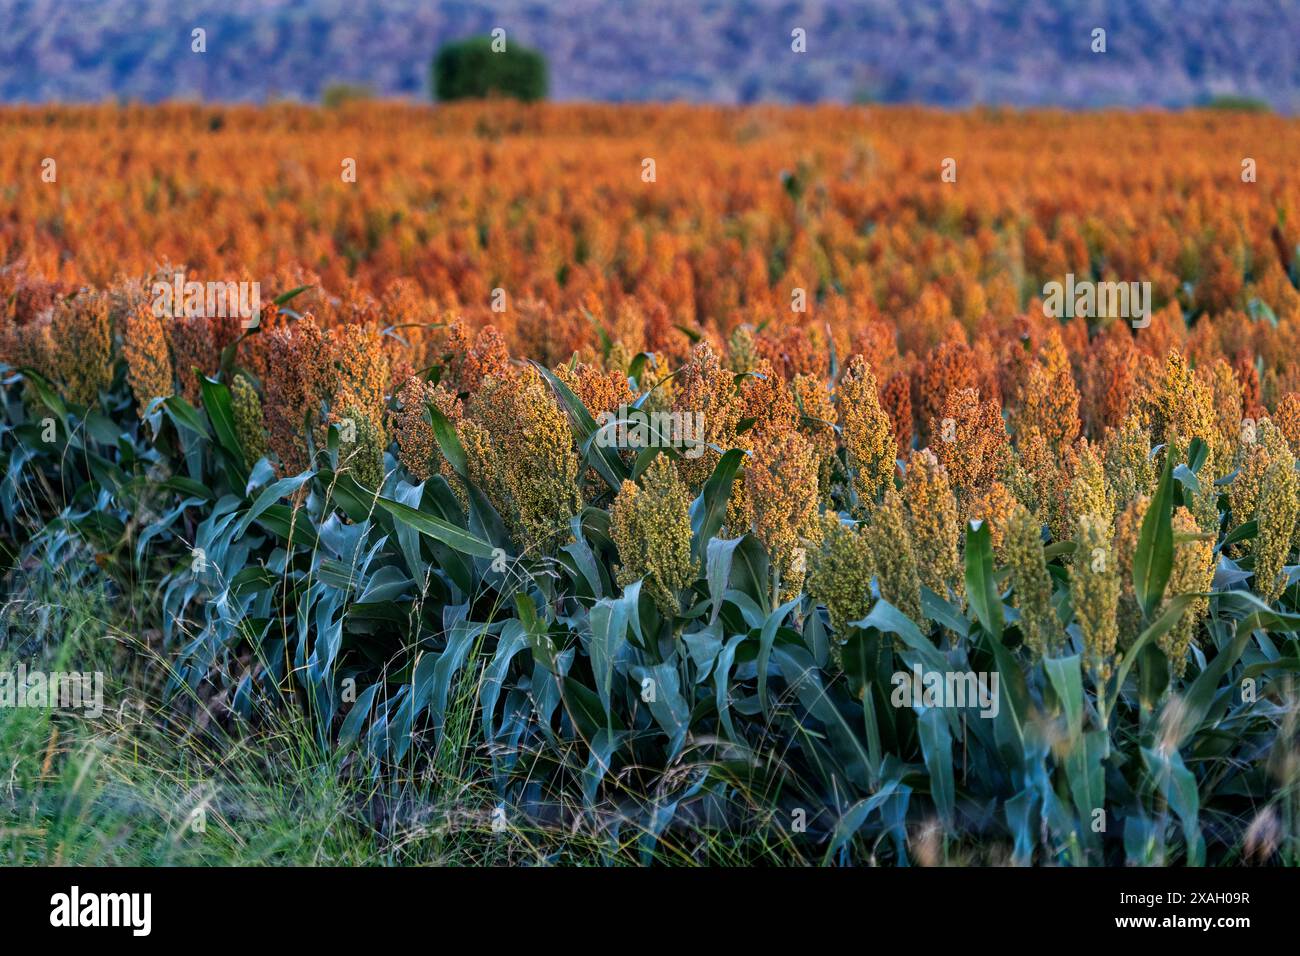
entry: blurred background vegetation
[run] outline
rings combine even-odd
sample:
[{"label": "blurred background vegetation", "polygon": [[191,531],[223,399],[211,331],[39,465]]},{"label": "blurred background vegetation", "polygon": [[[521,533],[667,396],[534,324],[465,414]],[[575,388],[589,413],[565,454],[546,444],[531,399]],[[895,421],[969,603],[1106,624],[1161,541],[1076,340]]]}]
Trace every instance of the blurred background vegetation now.
[{"label": "blurred background vegetation", "polygon": [[[1069,4],[1051,0],[941,0],[904,4],[889,0],[643,0],[634,5],[586,0],[544,4],[523,0],[465,0],[453,4],[417,0],[177,0],[26,0],[0,5],[0,101],[95,101],[117,97],[147,101],[176,98],[258,102],[282,97],[319,103],[331,83],[361,84],[381,96],[427,97],[430,59],[445,44],[504,28],[510,44],[538,50],[550,65],[550,96],[557,100],[749,102],[871,101],[928,103],[937,105],[1190,106],[1221,96],[1253,97],[1289,113],[1300,107],[1300,6],[1275,0],[1236,0],[1232,4],[1181,0],[1102,0]],[[207,53],[190,53],[191,30],[206,29]],[[791,30],[806,30],[807,53],[791,53]],[[1107,30],[1106,53],[1092,53],[1092,29]]]}]

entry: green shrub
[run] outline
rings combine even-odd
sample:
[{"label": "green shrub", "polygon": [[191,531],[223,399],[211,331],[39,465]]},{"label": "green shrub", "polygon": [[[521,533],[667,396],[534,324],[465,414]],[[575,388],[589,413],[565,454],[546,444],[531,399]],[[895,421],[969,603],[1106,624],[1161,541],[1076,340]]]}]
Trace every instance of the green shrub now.
[{"label": "green shrub", "polygon": [[323,106],[330,109],[337,108],[351,102],[368,100],[373,98],[374,94],[372,89],[366,85],[350,83],[331,83],[324,88],[322,95],[322,102]]},{"label": "green shrub", "polygon": [[1242,112],[1264,113],[1271,112],[1271,105],[1266,101],[1258,98],[1232,94],[1214,96],[1205,101],[1204,106],[1209,109]]},{"label": "green shrub", "polygon": [[545,99],[548,84],[545,60],[539,52],[512,44],[507,45],[498,52],[493,49],[493,40],[487,37],[477,37],[444,45],[437,54],[432,67],[433,96],[441,101],[502,95],[526,101]]}]

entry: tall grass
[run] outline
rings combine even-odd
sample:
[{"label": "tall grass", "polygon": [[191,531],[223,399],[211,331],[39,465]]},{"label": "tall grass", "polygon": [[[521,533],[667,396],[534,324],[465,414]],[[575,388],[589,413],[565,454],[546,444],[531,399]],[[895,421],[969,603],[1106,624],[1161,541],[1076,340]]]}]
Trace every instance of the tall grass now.
[{"label": "tall grass", "polygon": [[[394,773],[380,775],[357,755],[322,746],[301,709],[261,700],[255,725],[232,716],[219,700],[182,687],[179,698],[165,693],[171,671],[169,660],[122,620],[147,592],[109,602],[61,577],[43,593],[12,597],[0,610],[0,672],[15,672],[20,661],[32,670],[104,674],[104,712],[98,719],[52,708],[0,708],[0,864],[73,866],[376,865],[472,865],[618,862],[631,856],[613,851],[598,830],[574,828],[577,808],[560,809],[548,819],[502,806],[492,792],[489,764],[478,750],[475,715],[476,679],[462,679],[449,708],[446,737],[428,761],[412,757]],[[719,841],[700,856],[664,847],[664,862],[739,862],[736,850]],[[632,834],[624,849],[632,850],[639,834]]]}]

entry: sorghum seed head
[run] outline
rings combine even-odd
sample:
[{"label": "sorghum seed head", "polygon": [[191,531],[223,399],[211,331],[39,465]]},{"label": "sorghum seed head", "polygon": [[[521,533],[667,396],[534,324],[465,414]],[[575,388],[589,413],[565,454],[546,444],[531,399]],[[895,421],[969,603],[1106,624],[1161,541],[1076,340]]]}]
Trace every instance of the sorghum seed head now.
[{"label": "sorghum seed head", "polygon": [[690,495],[670,459],[662,454],[655,458],[642,477],[640,486],[630,481],[624,482],[610,509],[610,535],[617,547],[621,564],[617,571],[618,582],[624,587],[642,578],[647,592],[666,616],[671,617],[681,612],[679,593],[694,580],[697,570],[691,551]]},{"label": "sorghum seed head", "polygon": [[880,405],[875,377],[860,355],[850,359],[836,394],[842,437],[846,452],[847,465],[853,487],[861,507],[866,507],[880,499],[886,490],[894,487],[897,448],[891,421]]},{"label": "sorghum seed head", "polygon": [[1064,634],[1052,603],[1052,583],[1045,556],[1039,520],[1022,505],[1014,510],[1007,532],[1004,544],[1014,595],[1014,603],[1020,613],[1020,629],[1028,648],[1037,656],[1055,656],[1064,646]]},{"label": "sorghum seed head", "polygon": [[959,595],[963,592],[963,579],[959,549],[962,530],[957,505],[944,467],[929,449],[922,449],[912,453],[908,462],[902,493],[907,508],[908,524],[918,564],[921,583],[946,600],[953,593]]},{"label": "sorghum seed head", "polygon": [[1108,678],[1112,668],[1118,635],[1118,604],[1121,590],[1119,572],[1108,524],[1093,514],[1083,513],[1078,518],[1077,552],[1070,568],[1070,586],[1075,618],[1082,635],[1085,656],[1089,669],[1100,684]]}]

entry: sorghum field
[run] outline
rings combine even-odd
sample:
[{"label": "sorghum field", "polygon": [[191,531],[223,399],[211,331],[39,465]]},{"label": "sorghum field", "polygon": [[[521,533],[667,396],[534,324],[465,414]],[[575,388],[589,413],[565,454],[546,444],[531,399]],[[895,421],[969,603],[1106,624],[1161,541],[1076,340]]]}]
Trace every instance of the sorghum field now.
[{"label": "sorghum field", "polygon": [[[341,107],[22,107],[0,110],[0,459],[6,660],[107,675],[102,717],[92,722],[44,708],[6,716],[0,851],[9,862],[501,862],[1098,865],[1300,863],[1296,670],[1300,625],[1300,123],[1266,114],[521,105],[499,102],[430,108],[373,102]],[[1147,283],[1149,310],[1044,307],[1051,283]],[[248,317],[214,308],[208,282],[261,290]]]}]

